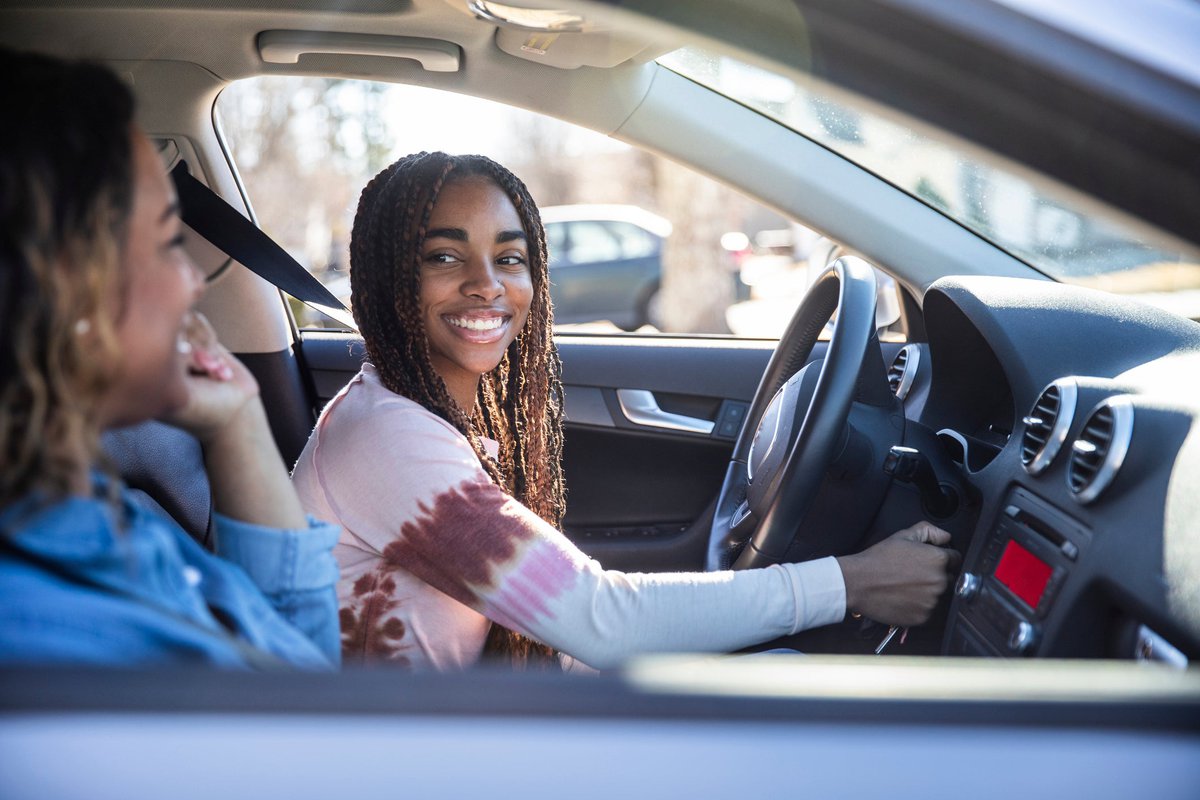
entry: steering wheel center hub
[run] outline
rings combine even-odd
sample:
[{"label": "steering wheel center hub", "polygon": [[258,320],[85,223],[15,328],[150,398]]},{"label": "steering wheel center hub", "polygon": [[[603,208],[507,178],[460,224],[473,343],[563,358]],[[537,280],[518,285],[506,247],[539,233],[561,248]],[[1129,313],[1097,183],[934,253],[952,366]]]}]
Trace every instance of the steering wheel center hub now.
[{"label": "steering wheel center hub", "polygon": [[814,361],[804,367],[787,381],[776,393],[762,417],[751,445],[747,465],[747,499],[751,509],[759,510],[776,476],[786,459],[788,449],[795,438],[795,428],[800,424],[811,401],[820,367],[819,362]]}]

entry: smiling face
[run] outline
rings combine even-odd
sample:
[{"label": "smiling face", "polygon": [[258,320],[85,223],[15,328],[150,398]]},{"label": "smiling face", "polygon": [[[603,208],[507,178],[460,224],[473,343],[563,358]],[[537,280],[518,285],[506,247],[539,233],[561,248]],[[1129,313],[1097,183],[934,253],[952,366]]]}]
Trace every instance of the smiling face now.
[{"label": "smiling face", "polygon": [[184,250],[176,197],[155,150],[144,134],[137,130],[133,134],[134,193],[121,260],[123,293],[112,300],[118,304],[116,332],[120,358],[111,387],[103,400],[101,414],[106,427],[131,424],[180,408],[187,401],[186,361],[179,348],[185,315],[200,296],[204,280]]},{"label": "smiling face", "polygon": [[420,310],[428,338],[431,364],[444,381],[453,400],[469,413],[474,404],[480,377],[495,368],[526,322],[533,296],[527,238],[517,211],[506,193],[488,179],[474,176],[446,184],[437,197],[420,254],[421,287]]}]

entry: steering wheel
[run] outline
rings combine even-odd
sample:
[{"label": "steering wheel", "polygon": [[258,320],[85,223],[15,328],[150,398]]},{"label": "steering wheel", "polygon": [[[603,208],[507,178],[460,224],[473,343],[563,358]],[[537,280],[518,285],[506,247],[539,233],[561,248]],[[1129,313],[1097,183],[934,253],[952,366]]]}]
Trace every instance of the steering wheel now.
[{"label": "steering wheel", "polygon": [[[767,366],[734,449],[718,498],[710,534],[707,561],[708,570],[756,568],[783,561],[801,520],[814,499],[826,471],[845,444],[846,425],[868,347],[875,342],[876,281],[873,269],[860,258],[840,257],[816,280],[802,301]],[[825,360],[805,366],[818,336],[836,309],[837,314]],[[741,546],[740,555],[729,565],[729,554]]]}]

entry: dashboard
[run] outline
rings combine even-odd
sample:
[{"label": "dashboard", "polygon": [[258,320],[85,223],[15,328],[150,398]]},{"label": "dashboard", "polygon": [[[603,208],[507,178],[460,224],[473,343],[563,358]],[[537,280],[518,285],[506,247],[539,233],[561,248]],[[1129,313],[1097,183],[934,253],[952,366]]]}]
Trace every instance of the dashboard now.
[{"label": "dashboard", "polygon": [[906,403],[907,417],[936,434],[972,501],[974,524],[942,648],[950,655],[1148,658],[1183,665],[1200,655],[1200,440],[1200,326],[1122,297],[1046,281],[966,277],[941,279],[930,287],[923,301],[927,343],[910,345],[906,360],[920,363]]}]

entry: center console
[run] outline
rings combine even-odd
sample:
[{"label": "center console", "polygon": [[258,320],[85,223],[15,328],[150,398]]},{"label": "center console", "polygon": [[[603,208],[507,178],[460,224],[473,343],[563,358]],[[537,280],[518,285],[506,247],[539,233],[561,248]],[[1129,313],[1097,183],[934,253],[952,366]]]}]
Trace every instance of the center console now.
[{"label": "center console", "polygon": [[951,655],[1015,657],[1033,655],[1039,651],[1045,622],[1054,606],[1059,591],[1088,540],[1088,533],[1081,525],[1023,489],[1015,488],[1009,494],[970,571],[964,571],[957,584],[948,651]]}]

